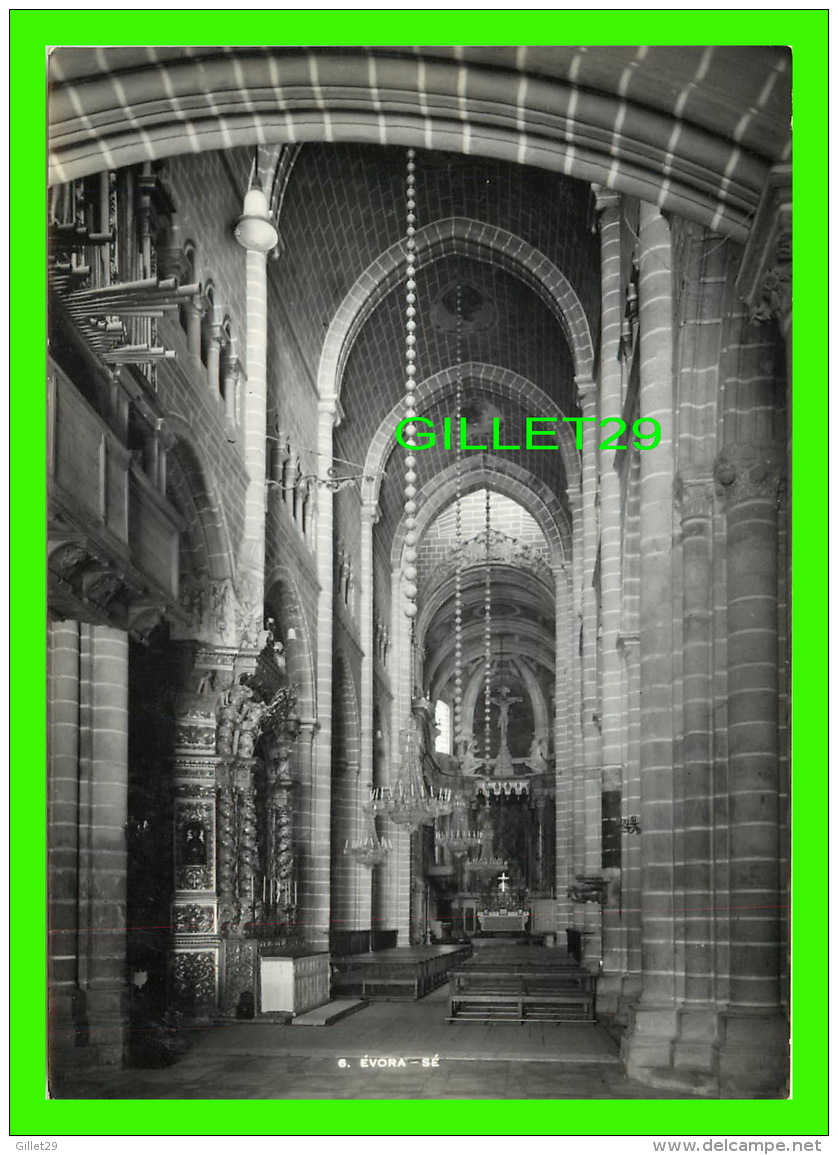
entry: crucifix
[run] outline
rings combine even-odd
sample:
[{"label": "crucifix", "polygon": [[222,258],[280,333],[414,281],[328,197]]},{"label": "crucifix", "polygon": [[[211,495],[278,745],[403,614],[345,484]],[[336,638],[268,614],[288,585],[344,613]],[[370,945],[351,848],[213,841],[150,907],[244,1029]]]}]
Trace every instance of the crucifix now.
[{"label": "crucifix", "polygon": [[508,889],[509,877],[504,871],[499,878],[499,884],[500,892],[505,894]]},{"label": "crucifix", "polygon": [[510,688],[504,683],[500,688],[499,696],[491,698],[491,702],[499,708],[499,719],[500,741],[496,766],[496,773],[503,774],[510,774],[513,768],[507,742],[510,705],[522,701],[522,698],[510,696]]}]

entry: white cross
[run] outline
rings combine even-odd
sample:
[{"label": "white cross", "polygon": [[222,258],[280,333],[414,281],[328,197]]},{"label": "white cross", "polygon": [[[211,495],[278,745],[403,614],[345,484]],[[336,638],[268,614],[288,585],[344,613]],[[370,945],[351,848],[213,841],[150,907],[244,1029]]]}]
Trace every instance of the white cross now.
[{"label": "white cross", "polygon": [[508,888],[506,884],[510,881],[509,877],[503,872],[499,879],[501,893],[505,893]]}]

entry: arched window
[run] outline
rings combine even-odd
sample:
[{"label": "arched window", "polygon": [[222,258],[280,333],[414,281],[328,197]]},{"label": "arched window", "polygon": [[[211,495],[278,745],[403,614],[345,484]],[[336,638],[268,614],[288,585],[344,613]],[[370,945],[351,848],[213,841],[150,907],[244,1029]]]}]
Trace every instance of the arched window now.
[{"label": "arched window", "polygon": [[447,754],[452,754],[452,713],[450,705],[442,699],[438,699],[435,706],[435,721],[437,732],[434,751]]}]

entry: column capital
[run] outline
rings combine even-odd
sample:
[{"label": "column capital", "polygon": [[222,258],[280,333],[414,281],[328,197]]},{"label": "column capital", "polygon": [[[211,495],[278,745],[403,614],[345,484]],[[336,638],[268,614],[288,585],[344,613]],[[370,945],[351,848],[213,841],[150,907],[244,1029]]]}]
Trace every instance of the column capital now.
[{"label": "column capital", "polygon": [[733,503],[755,500],[776,500],[784,479],[784,456],[780,445],[772,442],[762,443],[735,443],[724,446],[716,461],[714,473],[718,493]]},{"label": "column capital", "polygon": [[377,500],[372,500],[364,499],[362,505],[361,513],[364,520],[371,522],[373,525],[378,524],[381,516],[381,511],[380,506]]},{"label": "column capital", "polygon": [[792,303],[792,232],[791,165],[777,165],[771,170],[756,213],[736,283],[736,289],[749,308],[751,320],[758,323],[776,317],[785,333],[790,322]]},{"label": "column capital", "polygon": [[256,252],[265,255],[277,245],[279,239],[278,232],[271,218],[267,197],[261,188],[253,187],[244,195],[243,214],[235,226],[234,235],[237,242],[249,252]]},{"label": "column capital", "polygon": [[675,492],[676,502],[680,508],[682,523],[690,519],[703,518],[709,518],[712,514],[715,490],[713,478],[709,476],[682,476],[676,478]]},{"label": "column capital", "polygon": [[621,194],[597,184],[592,184],[591,188],[595,198],[595,206],[597,213],[604,217],[607,214],[611,216],[616,216],[619,212],[621,205]]},{"label": "column capital", "polygon": [[593,378],[579,376],[575,380],[580,406],[584,409],[586,405],[596,401],[597,383]]},{"label": "column capital", "polygon": [[345,414],[339,399],[335,396],[319,398],[317,406],[319,415],[324,416],[331,416],[331,422],[334,427],[338,427],[341,423]]}]

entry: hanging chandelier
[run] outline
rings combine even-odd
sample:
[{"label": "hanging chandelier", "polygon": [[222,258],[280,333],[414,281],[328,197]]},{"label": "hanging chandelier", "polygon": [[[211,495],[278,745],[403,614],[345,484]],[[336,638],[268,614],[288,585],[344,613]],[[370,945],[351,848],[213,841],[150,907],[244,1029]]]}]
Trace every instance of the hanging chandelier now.
[{"label": "hanging chandelier", "polygon": [[374,815],[370,807],[363,807],[365,830],[364,836],[347,841],[344,848],[344,854],[353,858],[362,865],[371,868],[384,862],[392,847],[389,840],[379,838],[375,825]]},{"label": "hanging chandelier", "polygon": [[491,773],[490,757],[491,753],[491,673],[492,627],[491,613],[492,607],[491,574],[491,492],[487,486],[485,501],[485,526],[486,530],[484,588],[484,737],[483,768],[486,775]]},{"label": "hanging chandelier", "polygon": [[434,790],[426,784],[422,767],[422,745],[418,721],[412,715],[406,728],[400,732],[400,757],[396,783],[390,788],[375,788],[371,802],[372,812],[384,815],[397,824],[416,828],[452,812],[451,791],[442,789]]},{"label": "hanging chandelier", "polygon": [[445,849],[455,855],[461,855],[476,847],[481,845],[482,840],[480,832],[470,826],[470,819],[465,801],[462,796],[457,796],[453,808],[444,828],[436,831],[435,842],[440,849]]},{"label": "hanging chandelier", "polygon": [[[418,611],[417,561],[418,557],[417,482],[415,447],[416,426],[412,422],[417,415],[416,376],[416,315],[416,178],[415,151],[408,148],[406,170],[405,289],[405,374],[404,415],[410,422],[404,429],[407,451],[404,461],[404,515],[405,539],[402,592],[404,599],[403,610],[408,620],[411,675],[415,674],[415,621]],[[371,812],[384,815],[395,823],[416,829],[451,811],[451,792],[429,788],[424,778],[422,740],[418,721],[411,713],[400,735],[399,766],[393,787],[374,789],[371,801]]]}]

